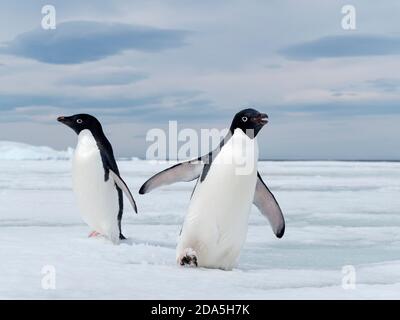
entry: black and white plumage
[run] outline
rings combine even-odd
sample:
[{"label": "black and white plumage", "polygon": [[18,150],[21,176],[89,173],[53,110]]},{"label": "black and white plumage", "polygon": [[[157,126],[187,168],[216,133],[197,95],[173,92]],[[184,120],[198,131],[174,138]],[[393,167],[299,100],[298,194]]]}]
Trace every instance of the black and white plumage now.
[{"label": "black and white plumage", "polygon": [[79,207],[83,220],[92,228],[94,232],[105,236],[110,239],[113,243],[118,243],[120,239],[125,239],[122,233],[121,227],[121,223],[123,212],[123,192],[127,196],[135,212],[137,212],[136,204],[134,199],[126,184],[121,177],[113,152],[112,146],[106,137],[99,121],[93,116],[86,114],[78,114],[68,117],[59,117],[58,121],[72,128],[78,135],[78,142],[73,159],[73,188],[77,198]]},{"label": "black and white plumage", "polygon": [[[248,226],[248,216],[253,202],[264,216],[268,219],[275,234],[279,239],[283,236],[285,228],[285,221],[280,207],[275,198],[262,179],[257,169],[258,155],[258,145],[256,139],[257,134],[267,122],[267,116],[253,109],[245,109],[235,115],[228,134],[217,149],[200,158],[178,164],[155,175],[142,185],[139,194],[145,194],[158,187],[182,181],[192,181],[197,179],[197,183],[193,192],[178,244],[177,251],[177,262],[182,265],[191,265],[225,269],[230,269],[235,266],[246,238]],[[243,164],[248,167],[248,171],[240,173],[240,169]],[[250,151],[243,153],[243,147],[246,143]]]}]

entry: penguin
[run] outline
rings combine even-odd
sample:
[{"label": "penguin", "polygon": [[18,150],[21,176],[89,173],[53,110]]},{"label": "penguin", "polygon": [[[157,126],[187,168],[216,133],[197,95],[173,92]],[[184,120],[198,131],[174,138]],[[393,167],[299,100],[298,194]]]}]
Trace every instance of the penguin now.
[{"label": "penguin", "polygon": [[277,238],[282,238],[285,231],[285,220],[281,209],[276,199],[263,180],[257,169],[258,157],[258,145],[256,137],[259,132],[268,122],[268,116],[254,109],[249,108],[238,112],[234,117],[227,135],[221,142],[218,148],[199,158],[177,164],[153,176],[142,185],[139,194],[145,194],[159,187],[177,182],[197,180],[184,221],[179,238],[176,253],[177,263],[182,266],[203,267],[230,270],[236,266],[241,251],[247,236],[248,220],[253,203],[268,220]]},{"label": "penguin", "polygon": [[123,193],[127,196],[135,212],[137,213],[137,207],[134,199],[128,187],[121,177],[113,152],[113,148],[103,132],[102,126],[98,120],[93,116],[88,114],[78,114],[71,116],[60,116],[57,120],[62,123],[73,129],[78,136],[78,142],[73,156],[72,167],[73,189],[76,196],[79,208],[83,219],[93,231],[89,235],[90,238],[101,234],[116,244],[121,240],[126,239],[122,234],[121,223],[123,212]]}]

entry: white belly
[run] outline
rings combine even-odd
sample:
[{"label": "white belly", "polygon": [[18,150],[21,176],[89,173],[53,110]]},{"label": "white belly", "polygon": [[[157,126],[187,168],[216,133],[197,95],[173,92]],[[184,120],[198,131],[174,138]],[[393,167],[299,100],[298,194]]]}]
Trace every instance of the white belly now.
[{"label": "white belly", "polygon": [[93,231],[96,231],[106,236],[115,243],[119,241],[118,216],[119,205],[118,204],[118,195],[113,180],[110,178],[106,183],[104,180],[104,170],[99,149],[93,136],[87,129],[80,133],[78,140],[78,144],[74,154],[73,163],[73,188],[77,198],[79,208],[83,219]]},{"label": "white belly", "polygon": [[[177,250],[177,258],[185,249],[190,248],[196,251],[198,265],[205,267],[232,269],[236,264],[247,235],[248,219],[254,197],[257,175],[257,165],[258,153],[257,142],[248,138],[241,130],[236,130],[234,134],[214,160],[205,180],[196,186],[183,227]],[[249,142],[253,148],[248,150],[247,154],[242,154],[242,142]]]}]

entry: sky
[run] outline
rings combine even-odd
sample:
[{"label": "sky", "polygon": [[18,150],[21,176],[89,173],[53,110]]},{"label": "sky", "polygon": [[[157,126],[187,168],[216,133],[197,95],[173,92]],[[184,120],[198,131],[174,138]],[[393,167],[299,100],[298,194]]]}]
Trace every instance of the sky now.
[{"label": "sky", "polygon": [[[399,1],[280,0],[227,0],[213,1],[209,0],[83,1],[44,1],[0,0],[0,139],[49,146],[61,151],[76,144],[76,135],[55,121],[57,116],[84,113],[93,114],[101,121],[118,157],[136,156],[144,157],[150,142],[146,141],[146,133],[153,128],[168,129],[168,121],[177,121],[179,129],[228,128],[234,114],[243,108],[252,107],[268,114],[271,122],[259,134],[260,156],[265,159],[287,159],[400,160],[399,138],[400,134],[400,42]],[[52,4],[56,10],[56,30],[46,30],[41,27],[42,6]],[[356,10],[356,30],[342,29],[342,6],[352,4]]]}]

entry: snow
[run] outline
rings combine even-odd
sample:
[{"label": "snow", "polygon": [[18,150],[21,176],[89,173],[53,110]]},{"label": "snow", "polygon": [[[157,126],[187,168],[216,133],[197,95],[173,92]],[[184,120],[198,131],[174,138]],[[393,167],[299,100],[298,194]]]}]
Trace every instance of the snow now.
[{"label": "snow", "polygon": [[[0,202],[0,299],[43,299],[312,299],[400,299],[400,163],[322,162],[260,162],[260,171],[282,206],[287,222],[287,230],[283,239],[276,239],[264,218],[253,207],[247,241],[238,266],[232,271],[182,268],[176,265],[175,258],[176,241],[188,204],[193,183],[181,183],[162,188],[144,196],[138,195],[137,191],[147,178],[168,165],[136,160],[119,161],[120,171],[135,196],[139,211],[137,216],[127,204],[123,222],[123,232],[130,239],[116,247],[104,238],[86,238],[90,230],[81,220],[71,188],[71,161],[57,161],[66,154],[34,148],[18,151],[19,145],[1,143],[0,147]],[[344,289],[342,268],[348,265],[354,266],[356,273],[356,286],[354,290]],[[47,266],[55,267],[55,290],[42,288],[42,269]],[[11,159],[53,159],[44,161],[22,161],[4,160]],[[10,151],[6,157],[1,151]]]}]

